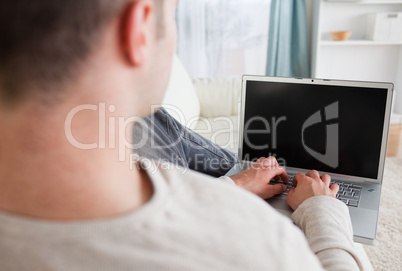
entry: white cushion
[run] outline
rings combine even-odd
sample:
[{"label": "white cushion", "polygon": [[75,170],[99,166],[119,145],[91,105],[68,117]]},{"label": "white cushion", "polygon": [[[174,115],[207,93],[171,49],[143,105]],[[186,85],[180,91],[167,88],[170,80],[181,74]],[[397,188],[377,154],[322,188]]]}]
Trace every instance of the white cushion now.
[{"label": "white cushion", "polygon": [[241,94],[241,79],[194,79],[193,84],[195,88],[199,98],[201,107],[201,116],[204,117],[209,118],[221,116],[225,116],[238,115],[240,106]]},{"label": "white cushion", "polygon": [[175,55],[173,62],[172,72],[165,96],[162,105],[177,121],[191,129],[195,127],[198,121],[200,113],[200,104],[196,92],[194,88],[190,77],[182,64],[179,59]]},{"label": "white cushion", "polygon": [[204,137],[209,140],[224,148],[236,153],[238,152],[239,138],[239,115],[234,115],[232,116],[223,116],[219,117],[209,118],[200,117],[199,121],[197,125],[194,130],[196,132]]}]

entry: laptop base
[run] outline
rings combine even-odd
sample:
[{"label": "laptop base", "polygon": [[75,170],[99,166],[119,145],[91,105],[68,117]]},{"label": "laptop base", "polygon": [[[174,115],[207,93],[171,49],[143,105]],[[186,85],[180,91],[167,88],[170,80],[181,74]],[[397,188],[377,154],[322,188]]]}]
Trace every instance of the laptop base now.
[{"label": "laptop base", "polygon": [[[366,184],[362,184],[358,183],[363,186],[362,191],[361,199],[359,204],[359,208],[348,206],[354,234],[354,241],[362,244],[371,245],[373,244],[375,239],[378,216],[378,206],[372,203],[378,202],[381,194],[381,185],[374,184],[370,183]],[[278,195],[272,198],[264,200],[282,214],[290,218],[293,212],[287,203],[285,195]],[[243,162],[245,163],[235,165],[226,175],[230,177],[239,173],[248,168],[252,164],[248,162]],[[378,200],[374,199],[378,198]]]}]

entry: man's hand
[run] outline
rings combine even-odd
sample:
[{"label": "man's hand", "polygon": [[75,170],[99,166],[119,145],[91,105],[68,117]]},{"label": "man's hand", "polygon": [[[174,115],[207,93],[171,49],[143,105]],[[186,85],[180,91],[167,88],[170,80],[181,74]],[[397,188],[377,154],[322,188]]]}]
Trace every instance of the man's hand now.
[{"label": "man's hand", "polygon": [[239,186],[255,194],[264,199],[270,198],[285,191],[287,186],[283,184],[279,184],[271,185],[269,184],[272,178],[278,181],[281,179],[285,183],[289,183],[289,178],[283,167],[280,167],[275,157],[271,157],[267,158],[261,157],[257,162],[244,171],[238,174],[231,177],[234,182]]},{"label": "man's hand", "polygon": [[291,187],[287,197],[287,202],[292,209],[296,210],[301,203],[307,199],[311,197],[324,195],[329,196],[335,197],[339,189],[339,185],[335,184],[330,185],[331,178],[327,174],[320,176],[318,172],[314,170],[312,170],[305,175],[301,173],[299,173],[294,177],[293,181],[293,185],[297,187]]}]

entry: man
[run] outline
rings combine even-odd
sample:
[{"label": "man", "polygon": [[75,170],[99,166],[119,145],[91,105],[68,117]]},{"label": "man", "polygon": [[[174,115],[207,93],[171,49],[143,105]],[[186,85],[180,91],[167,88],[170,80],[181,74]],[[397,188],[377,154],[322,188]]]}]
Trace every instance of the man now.
[{"label": "man", "polygon": [[[130,155],[119,143],[132,135],[127,125],[130,116],[144,117],[150,113],[150,105],[160,103],[168,80],[170,64],[175,47],[174,0],[88,0],[54,1],[0,0],[1,35],[0,52],[1,129],[0,138],[0,270],[296,270],[354,270],[360,267],[353,246],[351,227],[346,206],[334,198],[337,187],[329,187],[330,178],[313,171],[306,175],[298,174],[293,182],[298,186],[290,191],[288,201],[295,212],[292,219],[303,230],[304,234],[288,219],[282,216],[257,197],[229,183],[219,183],[203,175],[164,168],[156,169],[142,163],[130,168]],[[248,179],[270,180],[274,177],[287,178],[286,172],[271,158],[261,158],[248,174]]]},{"label": "man", "polygon": [[[237,157],[234,153],[224,149],[182,125],[167,112],[164,108],[160,108],[159,110],[150,116],[135,123],[133,131],[134,139],[135,152],[139,157],[151,159],[163,163],[167,162],[178,165],[184,169],[189,169],[215,177],[221,176],[227,173],[238,161]],[[283,184],[268,185],[271,179],[262,178],[262,179],[249,178],[248,174],[256,169],[251,167],[245,171],[230,178],[232,179],[221,177],[227,181],[233,182],[238,186],[243,188],[265,199],[270,198],[285,191],[287,187]],[[270,161],[274,167],[279,165],[273,157],[266,161]],[[286,173],[283,177],[283,181],[287,184],[288,180]]]}]

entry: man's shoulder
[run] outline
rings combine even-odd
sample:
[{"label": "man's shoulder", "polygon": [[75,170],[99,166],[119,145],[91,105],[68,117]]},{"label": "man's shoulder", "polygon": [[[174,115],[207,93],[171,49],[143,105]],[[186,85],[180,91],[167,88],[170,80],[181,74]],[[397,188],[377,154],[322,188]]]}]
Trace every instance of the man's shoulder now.
[{"label": "man's shoulder", "polygon": [[205,193],[220,195],[221,197],[230,196],[246,197],[251,198],[254,200],[261,200],[253,194],[234,185],[234,183],[220,178],[215,178],[202,173],[185,168],[180,167],[180,166],[168,163],[158,163],[157,161],[153,161],[152,169],[148,168],[145,168],[153,181],[156,182],[162,182],[169,187],[171,191],[177,192],[186,190],[187,195],[193,191],[198,195]]},{"label": "man's shoulder", "polygon": [[264,200],[248,191],[234,185],[234,184],[218,178],[214,178],[204,174],[187,169],[171,164],[154,164],[152,170],[147,169],[148,173],[155,184],[168,189],[170,196],[174,199],[185,201],[188,206],[193,204],[195,205],[210,206],[221,211],[234,210],[240,216],[246,214],[252,216],[262,216],[264,221],[264,217],[269,218],[270,225],[275,225],[275,221],[280,221],[291,222],[288,218],[283,216],[275,210]]},{"label": "man's shoulder", "polygon": [[[273,268],[278,270],[293,269],[282,267],[293,264],[281,261],[282,251],[295,251],[308,248],[307,243],[302,233],[289,218],[284,216],[271,207],[267,202],[253,194],[241,188],[194,171],[177,168],[158,167],[154,174],[160,187],[165,187],[169,194],[164,204],[164,213],[174,217],[178,218],[180,225],[187,225],[180,228],[182,234],[191,231],[189,235],[193,236],[195,231],[200,236],[209,236],[210,246],[220,251],[236,251],[240,243],[254,253],[253,257],[247,253],[247,261],[255,258],[264,259],[267,255],[271,255],[270,262]],[[267,263],[259,260],[253,264],[263,266]]]}]

